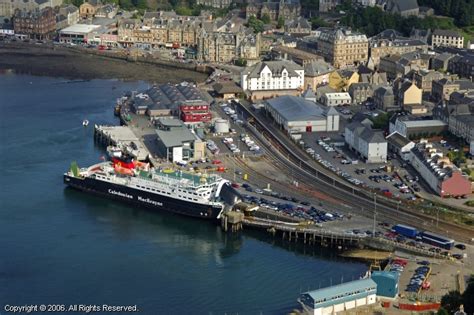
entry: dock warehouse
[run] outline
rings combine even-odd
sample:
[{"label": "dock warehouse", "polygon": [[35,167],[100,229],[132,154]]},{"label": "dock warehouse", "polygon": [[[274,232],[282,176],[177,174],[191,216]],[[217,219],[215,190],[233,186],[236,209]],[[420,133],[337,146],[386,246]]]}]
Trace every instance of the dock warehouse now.
[{"label": "dock warehouse", "polygon": [[339,131],[339,114],[334,108],[330,107],[326,108],[316,103],[300,97],[286,95],[271,99],[265,101],[265,110],[272,116],[276,123],[282,126],[285,131],[290,134],[306,132],[329,131]]},{"label": "dock warehouse", "polygon": [[74,24],[74,25],[67,27],[63,29],[59,32],[59,41],[62,43],[82,43],[86,42],[88,36],[92,33],[96,31],[102,27],[100,25],[84,24]]},{"label": "dock warehouse", "polygon": [[178,162],[192,160],[197,160],[205,157],[205,143],[192,131],[185,126],[184,123],[177,119],[160,118],[158,122],[158,129],[156,130],[157,138],[157,142],[160,153],[161,156],[172,162]]},{"label": "dock warehouse", "polygon": [[372,279],[367,278],[321,289],[307,292],[302,294],[298,300],[308,314],[320,315],[333,314],[343,311],[352,309],[357,307],[376,303],[377,284]]},{"label": "dock warehouse", "polygon": [[396,298],[399,292],[399,273],[395,272],[383,271],[373,271],[371,275],[371,279],[377,284],[377,296],[389,298]]}]

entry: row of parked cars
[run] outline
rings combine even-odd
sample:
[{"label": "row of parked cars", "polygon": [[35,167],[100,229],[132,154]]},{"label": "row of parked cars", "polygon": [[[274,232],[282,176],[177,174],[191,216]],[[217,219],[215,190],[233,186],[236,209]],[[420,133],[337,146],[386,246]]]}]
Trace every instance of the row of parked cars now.
[{"label": "row of parked cars", "polygon": [[[364,182],[358,179],[354,178],[347,173],[332,165],[329,161],[322,159],[321,155],[317,153],[309,146],[305,145],[305,150],[308,154],[325,167],[352,183],[359,186],[364,186],[365,184]],[[332,139],[328,137],[324,137],[316,141],[318,144],[322,146],[325,151],[330,152],[335,152],[334,147],[324,142]],[[347,159],[341,160],[341,164],[352,164],[353,162]],[[304,145],[304,141],[300,141],[300,144]]]},{"label": "row of parked cars", "polygon": [[251,152],[252,151],[259,151],[260,149],[260,147],[246,134],[241,134],[240,137],[241,141],[245,143],[245,144]]},{"label": "row of parked cars", "polygon": [[[265,197],[260,197],[248,195],[243,195],[243,201],[252,204],[256,204],[260,207],[276,211],[289,216],[311,221],[318,223],[343,219],[343,215],[339,213],[326,211],[312,206],[309,202],[301,201],[301,205],[287,202],[278,202],[266,199]],[[295,198],[283,196],[277,193],[262,190],[258,188],[253,189],[247,184],[243,184],[242,187],[249,191],[251,190],[261,194],[266,194],[285,200],[295,202],[299,201]]]},{"label": "row of parked cars", "polygon": [[426,282],[428,276],[430,271],[430,269],[429,265],[425,265],[418,267],[415,271],[414,275],[411,278],[405,290],[407,292],[409,292],[418,293],[421,288],[429,288],[429,282]]},{"label": "row of parked cars", "polygon": [[324,139],[328,139],[330,140],[330,138],[323,138],[323,139],[317,140],[317,144],[323,147],[323,149],[327,152],[333,152],[336,150],[333,147],[325,142]]},{"label": "row of parked cars", "polygon": [[226,103],[223,103],[222,105],[221,103],[222,109],[231,119],[234,123],[238,124],[242,124],[244,122],[240,119],[239,119],[238,115],[235,111],[235,110],[229,107],[228,107]]}]

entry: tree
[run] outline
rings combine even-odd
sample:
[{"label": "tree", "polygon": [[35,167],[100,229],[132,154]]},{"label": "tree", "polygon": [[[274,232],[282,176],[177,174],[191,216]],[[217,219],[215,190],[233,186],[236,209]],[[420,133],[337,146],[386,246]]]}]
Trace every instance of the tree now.
[{"label": "tree", "polygon": [[442,297],[441,302],[441,306],[450,314],[451,314],[458,310],[463,301],[462,302],[462,297],[459,291],[450,291],[450,292]]},{"label": "tree", "polygon": [[193,12],[192,13],[192,9],[187,7],[181,6],[180,6],[175,9],[176,13],[177,14],[183,16],[191,16]]},{"label": "tree", "polygon": [[437,310],[439,311],[435,314],[440,315],[449,315],[448,311],[442,307],[441,307]]},{"label": "tree", "polygon": [[244,67],[247,65],[247,60],[243,58],[240,58],[235,61],[235,65],[239,66]]},{"label": "tree", "polygon": [[131,0],[119,0],[120,7],[126,10],[134,9],[133,8],[133,4]]},{"label": "tree", "polygon": [[285,21],[283,17],[281,15],[278,19],[277,25],[277,29],[278,27],[279,29],[283,27],[284,27],[285,23]]},{"label": "tree", "polygon": [[473,276],[472,274],[467,282],[467,286],[463,294],[463,303],[465,312],[469,314],[473,314],[474,312],[474,274]]},{"label": "tree", "polygon": [[389,114],[387,113],[382,113],[378,115],[378,116],[371,119],[373,123],[373,128],[376,129],[387,129],[389,124]]},{"label": "tree", "polygon": [[263,15],[260,20],[265,24],[270,24],[271,22],[271,20],[270,16],[267,13],[263,14]]},{"label": "tree", "polygon": [[320,27],[327,27],[328,25],[325,21],[318,17],[314,17],[310,19],[311,25],[312,25],[312,29],[316,29]]},{"label": "tree", "polygon": [[255,33],[259,33],[263,32],[264,28],[264,23],[256,18],[255,16],[251,16],[248,20],[247,26],[253,29]]}]

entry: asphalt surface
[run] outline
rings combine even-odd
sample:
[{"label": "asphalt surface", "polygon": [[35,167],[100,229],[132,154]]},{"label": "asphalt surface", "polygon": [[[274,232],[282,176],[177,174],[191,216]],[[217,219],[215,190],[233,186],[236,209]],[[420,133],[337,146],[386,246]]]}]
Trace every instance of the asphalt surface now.
[{"label": "asphalt surface", "polygon": [[[465,241],[470,241],[474,231],[474,229],[447,222],[439,222],[438,227],[431,223],[431,217],[423,214],[420,210],[415,207],[408,208],[405,204],[396,211],[394,203],[389,205],[375,196],[373,202],[366,192],[362,193],[358,187],[348,185],[344,183],[339,183],[339,179],[334,178],[334,174],[330,173],[315,162],[310,159],[302,149],[294,145],[288,137],[266,118],[262,115],[255,114],[250,108],[248,111],[257,122],[256,124],[259,129],[254,136],[266,136],[269,140],[263,142],[265,148],[272,153],[268,155],[273,161],[277,163],[281,170],[297,176],[300,180],[300,182],[320,191],[330,192],[333,197],[343,200],[347,204],[351,206],[352,211],[365,215],[376,212],[378,217],[382,219],[414,226],[422,230],[428,230],[446,235],[453,238]],[[315,175],[315,170],[324,175]],[[257,121],[263,121],[267,119],[266,123],[264,122],[260,123]],[[280,149],[284,154],[280,153]]]}]

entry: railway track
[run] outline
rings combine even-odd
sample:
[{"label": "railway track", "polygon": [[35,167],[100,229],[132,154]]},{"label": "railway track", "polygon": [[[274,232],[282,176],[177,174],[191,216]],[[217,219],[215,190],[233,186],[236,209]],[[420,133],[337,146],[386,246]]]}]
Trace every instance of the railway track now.
[{"label": "railway track", "polygon": [[271,154],[270,158],[273,163],[277,165],[279,169],[284,169],[291,174],[298,176],[299,181],[312,188],[321,191],[329,192],[335,198],[342,200],[354,209],[359,209],[367,215],[367,209],[371,215],[376,208],[378,215],[398,223],[402,223],[417,227],[422,230],[428,229],[437,233],[443,234],[460,241],[469,242],[474,234],[474,229],[449,222],[439,221],[436,227],[432,225],[433,217],[410,208],[405,205],[400,205],[398,211],[394,211],[396,204],[384,198],[376,197],[368,191],[364,191],[357,187],[342,182],[338,179],[336,174],[328,174],[326,170],[317,169],[309,163],[307,158],[294,151],[277,136],[250,111],[244,106],[239,106],[247,112],[249,116],[253,117],[254,125],[248,128],[257,138],[266,151]]}]

